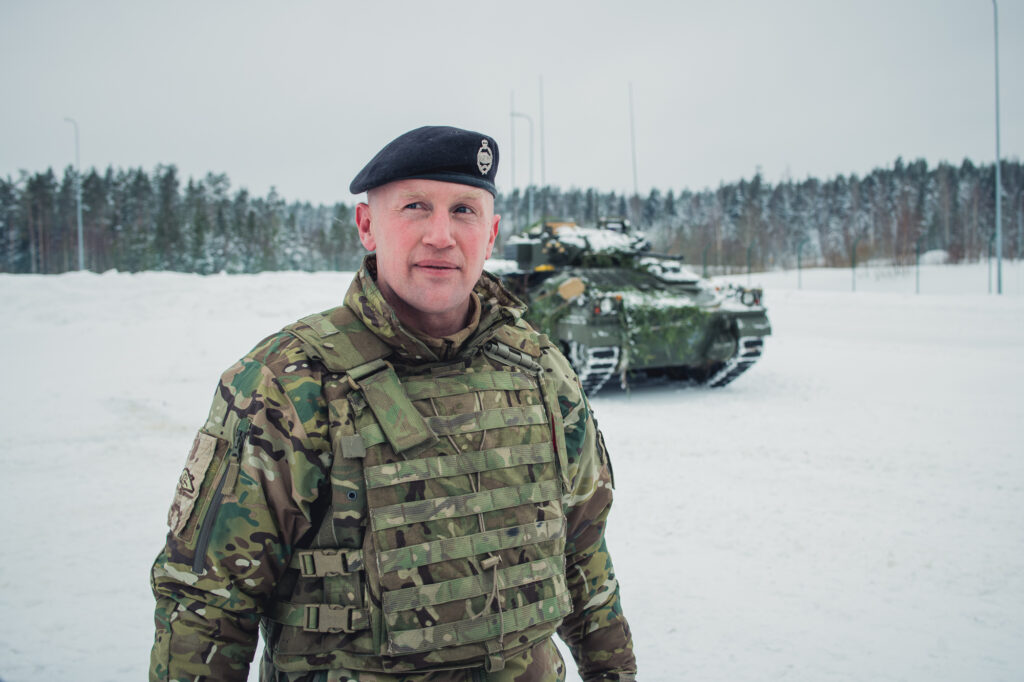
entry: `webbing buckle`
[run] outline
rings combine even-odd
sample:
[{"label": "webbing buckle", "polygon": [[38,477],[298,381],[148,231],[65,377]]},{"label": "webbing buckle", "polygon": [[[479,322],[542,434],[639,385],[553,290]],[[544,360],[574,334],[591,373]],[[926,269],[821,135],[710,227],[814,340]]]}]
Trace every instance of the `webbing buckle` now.
[{"label": "webbing buckle", "polygon": [[327,633],[335,634],[340,633],[351,633],[356,631],[353,627],[353,613],[355,609],[350,606],[315,604],[305,604],[304,608],[303,621],[303,629],[308,632]]},{"label": "webbing buckle", "polygon": [[326,577],[353,574],[362,568],[362,553],[360,549],[352,551],[323,549],[321,550],[304,550],[298,552],[299,559],[298,566],[300,574],[304,577]]}]

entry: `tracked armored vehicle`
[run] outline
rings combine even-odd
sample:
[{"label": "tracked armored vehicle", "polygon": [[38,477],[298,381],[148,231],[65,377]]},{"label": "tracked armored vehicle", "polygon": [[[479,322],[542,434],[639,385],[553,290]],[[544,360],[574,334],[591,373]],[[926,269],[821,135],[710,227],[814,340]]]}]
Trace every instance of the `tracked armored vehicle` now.
[{"label": "tracked armored vehicle", "polygon": [[663,377],[721,387],[733,381],[761,357],[764,337],[770,334],[770,324],[761,302],[762,290],[737,287],[717,288],[681,264],[681,259],[653,254],[644,233],[632,230],[627,220],[602,220],[597,227],[583,227],[567,222],[549,222],[507,240],[503,261],[492,261],[486,266],[530,306],[526,319],[560,345],[577,370],[586,391],[594,394],[616,377],[624,388],[632,381]]}]

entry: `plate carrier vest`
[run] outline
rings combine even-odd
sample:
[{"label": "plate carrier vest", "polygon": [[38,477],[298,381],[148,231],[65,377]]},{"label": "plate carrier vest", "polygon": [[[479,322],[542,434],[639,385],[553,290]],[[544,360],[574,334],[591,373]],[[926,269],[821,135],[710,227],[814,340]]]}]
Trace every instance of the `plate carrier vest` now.
[{"label": "plate carrier vest", "polygon": [[284,672],[335,668],[396,673],[481,666],[499,671],[507,658],[549,637],[572,608],[565,577],[566,521],[560,501],[568,486],[562,417],[555,392],[537,360],[547,339],[528,329],[507,323],[468,341],[454,361],[406,367],[386,361],[392,350],[344,306],[290,324],[285,330],[299,339],[308,358],[323,365],[323,397],[327,403],[333,461],[330,472],[331,506],[309,548],[297,550],[262,623],[275,668]]}]

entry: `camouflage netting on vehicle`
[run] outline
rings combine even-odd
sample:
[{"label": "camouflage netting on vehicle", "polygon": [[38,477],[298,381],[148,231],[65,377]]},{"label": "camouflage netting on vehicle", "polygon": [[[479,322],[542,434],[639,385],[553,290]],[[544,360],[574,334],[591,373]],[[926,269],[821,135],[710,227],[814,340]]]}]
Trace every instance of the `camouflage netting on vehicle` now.
[{"label": "camouflage netting on vehicle", "polygon": [[633,294],[625,298],[622,308],[622,320],[626,335],[624,344],[625,366],[638,368],[655,366],[660,363],[671,363],[674,358],[698,358],[706,352],[710,334],[714,337],[716,327],[724,327],[719,319],[717,325],[711,313],[692,305],[662,305],[656,294]]},{"label": "camouflage netting on vehicle", "polygon": [[652,254],[644,234],[630,230],[627,220],[605,221],[599,228],[582,228],[571,223],[550,223],[507,241],[502,275],[512,290],[529,304],[528,320],[561,346],[574,363],[587,391],[597,391],[611,379],[658,375],[704,381],[715,387],[726,384],[751,366],[760,355],[764,336],[771,333],[760,292],[740,289],[719,290],[680,264],[678,259]]}]

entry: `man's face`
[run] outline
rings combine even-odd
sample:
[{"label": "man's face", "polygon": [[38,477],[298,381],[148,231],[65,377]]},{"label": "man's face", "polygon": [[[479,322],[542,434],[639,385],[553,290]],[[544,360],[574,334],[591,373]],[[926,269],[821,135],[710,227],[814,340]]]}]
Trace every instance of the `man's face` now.
[{"label": "man's face", "polygon": [[493,196],[485,190],[467,185],[420,179],[396,181],[369,191],[368,203],[356,205],[356,218],[360,239],[365,248],[376,251],[379,288],[403,321],[422,331],[438,336],[452,333],[464,328],[471,290],[482,273],[484,261],[490,256],[501,218],[493,213]]}]

